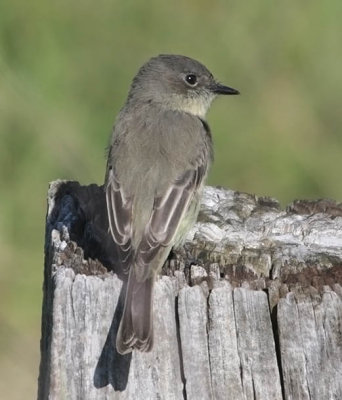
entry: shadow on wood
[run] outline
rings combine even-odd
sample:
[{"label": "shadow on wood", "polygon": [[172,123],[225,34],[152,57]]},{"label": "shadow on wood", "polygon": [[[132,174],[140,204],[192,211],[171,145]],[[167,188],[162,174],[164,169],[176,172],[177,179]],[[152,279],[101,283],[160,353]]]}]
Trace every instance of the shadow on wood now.
[{"label": "shadow on wood", "polygon": [[124,300],[124,296],[126,289],[126,285],[123,285],[120,294],[118,303],[115,310],[113,320],[103,349],[95,370],[94,377],[94,386],[97,388],[103,388],[110,383],[115,391],[123,391],[126,389],[128,378],[132,354],[121,355],[117,351],[115,345],[116,341],[116,337],[123,310]]}]

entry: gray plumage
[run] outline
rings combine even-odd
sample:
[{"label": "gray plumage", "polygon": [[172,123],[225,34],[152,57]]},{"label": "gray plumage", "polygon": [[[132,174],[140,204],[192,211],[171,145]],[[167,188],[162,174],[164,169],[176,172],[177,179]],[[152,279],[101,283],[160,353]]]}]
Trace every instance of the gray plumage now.
[{"label": "gray plumage", "polygon": [[108,158],[105,187],[110,228],[113,239],[119,250],[121,267],[128,275],[128,279],[124,309],[117,336],[116,344],[118,352],[122,354],[135,350],[149,351],[153,344],[153,323],[152,304],[153,286],[156,275],[165,261],[172,247],[181,242],[183,236],[196,220],[200,196],[213,156],[212,141],[210,131],[205,119],[206,113],[212,101],[217,94],[239,94],[236,90],[217,83],[205,66],[188,57],[172,55],[161,55],[151,59],[143,65],[134,79],[126,102],[117,119],[111,141]]}]

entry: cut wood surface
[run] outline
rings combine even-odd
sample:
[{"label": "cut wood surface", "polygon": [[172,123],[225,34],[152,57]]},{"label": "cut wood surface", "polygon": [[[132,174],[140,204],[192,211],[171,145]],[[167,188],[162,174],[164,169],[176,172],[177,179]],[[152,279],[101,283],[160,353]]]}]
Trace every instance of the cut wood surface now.
[{"label": "cut wood surface", "polygon": [[41,358],[38,399],[144,399],[235,399],[342,400],[342,206],[333,201],[295,201],[283,211],[276,200],[210,187],[205,189],[198,222],[189,233],[183,247],[173,250],[155,285],[154,304],[155,342],[151,353],[134,352],[123,356],[117,353],[114,344],[123,305],[125,278],[116,268],[116,253],[109,234],[103,188],[96,185],[82,186],[75,182],[56,181],[49,186],[46,231],[43,312],[42,319]]}]

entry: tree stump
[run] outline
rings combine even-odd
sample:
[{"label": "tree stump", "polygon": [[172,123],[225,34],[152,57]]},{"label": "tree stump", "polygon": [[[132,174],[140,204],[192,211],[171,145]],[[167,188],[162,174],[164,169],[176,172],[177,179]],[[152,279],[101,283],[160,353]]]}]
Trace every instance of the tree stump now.
[{"label": "tree stump", "polygon": [[104,191],[96,185],[82,186],[75,182],[56,181],[50,185],[46,226],[44,287],[42,322],[41,357],[38,399],[145,399],[199,399],[342,400],[342,206],[332,201],[296,201],[282,211],[276,200],[206,186],[197,223],[189,233],[183,248],[173,250],[155,286],[154,307],[155,345],[150,353],[135,352],[122,356],[115,351],[115,339],[123,307],[125,279],[115,267],[116,254],[108,229]]}]

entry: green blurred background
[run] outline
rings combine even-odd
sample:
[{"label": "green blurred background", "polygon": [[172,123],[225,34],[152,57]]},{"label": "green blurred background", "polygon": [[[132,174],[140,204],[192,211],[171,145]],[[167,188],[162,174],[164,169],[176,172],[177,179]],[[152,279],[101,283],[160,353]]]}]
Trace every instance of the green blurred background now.
[{"label": "green blurred background", "polygon": [[77,180],[84,184],[102,183],[105,169],[105,149],[114,119],[125,98],[132,78],[141,64],[151,56],[160,53],[176,53],[191,56],[203,62],[223,82],[241,90],[242,96],[217,100],[208,117],[215,141],[216,160],[208,182],[242,191],[276,197],[284,204],[296,198],[316,198],[327,197],[342,201],[341,171],[342,167],[342,44],[342,1],[278,2],[267,0],[243,2],[209,0],[175,1],[85,1],[2,0],[0,7],[0,293],[0,391],[2,399],[30,399],[36,396],[39,355],[40,321],[42,292],[44,225],[48,182],[58,178]]}]

